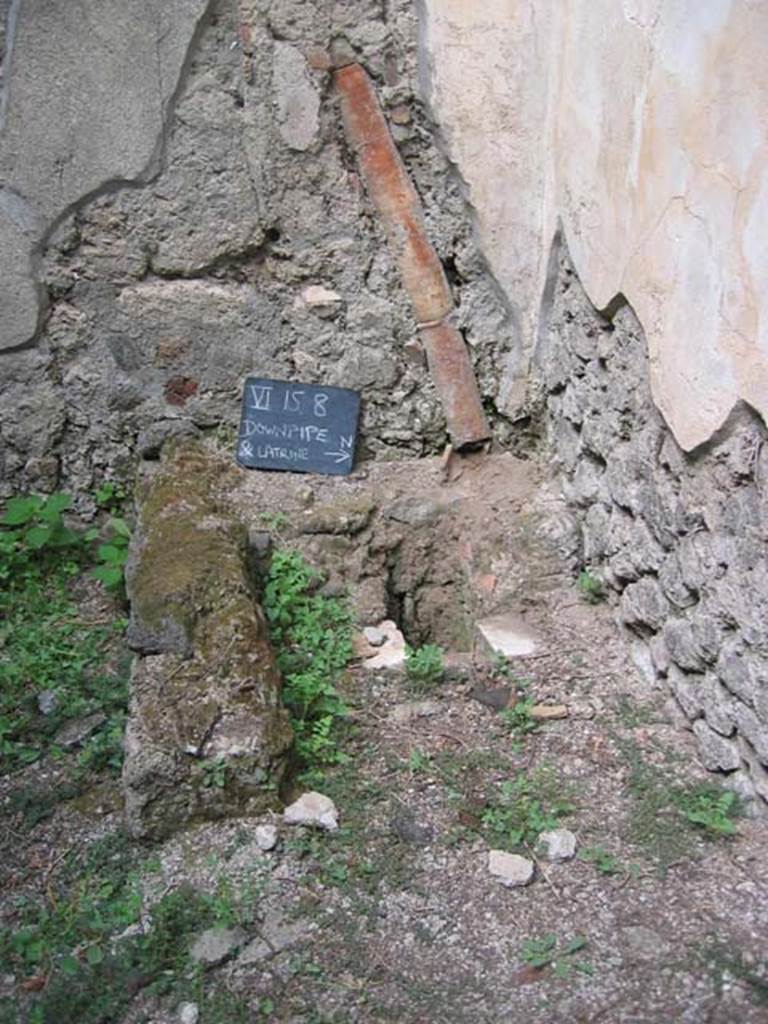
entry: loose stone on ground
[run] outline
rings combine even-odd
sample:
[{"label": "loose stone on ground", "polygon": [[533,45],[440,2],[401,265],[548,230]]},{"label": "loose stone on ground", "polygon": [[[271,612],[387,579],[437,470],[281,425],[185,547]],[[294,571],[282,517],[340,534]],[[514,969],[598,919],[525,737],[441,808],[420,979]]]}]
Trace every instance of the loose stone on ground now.
[{"label": "loose stone on ground", "polygon": [[522,887],[528,885],[533,879],[535,872],[535,865],[533,861],[519,855],[500,850],[490,850],[488,856],[488,870],[499,879],[502,885],[508,888]]},{"label": "loose stone on ground", "polygon": [[241,928],[214,927],[202,932],[193,943],[190,954],[193,961],[207,967],[215,967],[227,960],[243,945],[247,937],[245,931]]},{"label": "loose stone on ground", "polygon": [[538,851],[545,856],[547,860],[554,862],[571,860],[574,856],[576,851],[576,836],[569,829],[557,829],[540,833],[538,844]]},{"label": "loose stone on ground", "polygon": [[258,825],[255,830],[255,837],[256,843],[260,850],[267,852],[271,851],[276,847],[278,840],[278,832],[276,826],[269,824]]},{"label": "loose stone on ground", "polygon": [[331,831],[338,829],[338,811],[333,801],[326,796],[317,792],[309,792],[304,794],[284,810],[284,820],[287,825],[308,825]]}]

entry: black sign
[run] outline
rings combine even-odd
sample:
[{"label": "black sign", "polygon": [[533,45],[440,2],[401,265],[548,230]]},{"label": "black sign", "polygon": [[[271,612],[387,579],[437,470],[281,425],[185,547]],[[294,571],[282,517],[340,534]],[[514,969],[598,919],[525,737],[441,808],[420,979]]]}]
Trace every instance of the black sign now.
[{"label": "black sign", "polygon": [[361,395],[349,389],[317,386],[250,377],[245,382],[240,428],[237,444],[237,460],[243,467],[341,475],[349,473],[352,469]]}]

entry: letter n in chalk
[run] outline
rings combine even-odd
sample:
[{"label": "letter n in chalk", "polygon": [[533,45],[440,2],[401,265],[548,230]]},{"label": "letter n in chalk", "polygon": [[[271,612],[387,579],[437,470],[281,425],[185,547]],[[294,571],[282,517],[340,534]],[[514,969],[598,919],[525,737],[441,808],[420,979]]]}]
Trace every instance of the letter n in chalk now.
[{"label": "letter n in chalk", "polygon": [[270,411],[270,405],[272,386],[253,385],[249,385],[249,389],[251,393],[251,407],[258,411]]}]

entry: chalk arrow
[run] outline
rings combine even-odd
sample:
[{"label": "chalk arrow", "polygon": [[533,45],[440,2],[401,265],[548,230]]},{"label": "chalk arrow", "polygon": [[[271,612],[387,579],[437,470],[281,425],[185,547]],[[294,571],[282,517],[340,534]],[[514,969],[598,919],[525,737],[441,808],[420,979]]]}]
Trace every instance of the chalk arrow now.
[{"label": "chalk arrow", "polygon": [[354,438],[352,436],[348,437],[340,437],[339,442],[339,446],[340,450],[327,452],[323,454],[333,458],[337,464],[346,461],[351,460],[353,442]]},{"label": "chalk arrow", "polygon": [[332,457],[337,464],[351,459],[351,452],[339,451],[327,451],[323,453],[327,456]]}]

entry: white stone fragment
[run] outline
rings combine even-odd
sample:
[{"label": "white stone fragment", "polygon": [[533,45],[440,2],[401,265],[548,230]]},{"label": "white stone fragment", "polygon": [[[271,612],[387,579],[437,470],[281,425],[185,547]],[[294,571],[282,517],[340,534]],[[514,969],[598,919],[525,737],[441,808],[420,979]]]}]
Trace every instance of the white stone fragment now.
[{"label": "white stone fragment", "polygon": [[313,826],[332,831],[338,829],[338,814],[335,804],[329,797],[317,792],[307,792],[284,810],[284,820],[286,824],[300,824]]},{"label": "white stone fragment", "polygon": [[181,1003],[178,1009],[178,1019],[181,1024],[198,1024],[199,1016],[199,1008],[197,1004],[192,1002]]},{"label": "white stone fragment", "polygon": [[495,875],[504,886],[510,888],[526,886],[532,880],[535,872],[535,863],[527,858],[501,850],[490,850],[488,856],[488,869],[491,874]]},{"label": "white stone fragment", "polygon": [[567,861],[574,857],[576,850],[576,838],[573,832],[567,829],[556,829],[542,833],[539,837],[538,849],[547,860],[554,862]]},{"label": "white stone fragment", "polygon": [[363,667],[369,670],[378,670],[403,667],[405,663],[406,657],[406,643],[403,634],[392,620],[386,620],[379,624],[378,629],[385,637],[384,641],[376,655],[366,659],[363,663]]},{"label": "white stone fragment", "polygon": [[304,303],[309,306],[319,306],[336,305],[343,301],[342,296],[337,292],[327,288],[323,285],[310,285],[303,289],[301,293],[301,297]]},{"label": "white stone fragment", "polygon": [[393,706],[389,714],[389,719],[395,724],[406,724],[418,718],[429,717],[440,713],[442,709],[441,705],[438,701],[430,700],[407,702]]},{"label": "white stone fragment", "polygon": [[278,841],[278,832],[276,826],[269,824],[264,824],[256,826],[255,833],[255,837],[256,843],[260,850],[267,852],[275,848]]},{"label": "white stone fragment", "polygon": [[380,647],[386,642],[386,635],[380,628],[368,626],[363,629],[363,635],[367,643],[373,647]]},{"label": "white stone fragment", "polygon": [[506,613],[476,623],[476,628],[480,647],[485,646],[491,653],[509,657],[519,657],[532,655],[537,651],[538,636],[529,624],[520,616],[510,613]]},{"label": "white stone fragment", "polygon": [[319,117],[320,99],[319,94],[310,76],[306,62],[300,50],[285,42],[279,41],[274,46],[272,82],[276,109],[278,131],[286,145],[293,150],[304,151],[311,147],[315,141],[319,130]]}]

